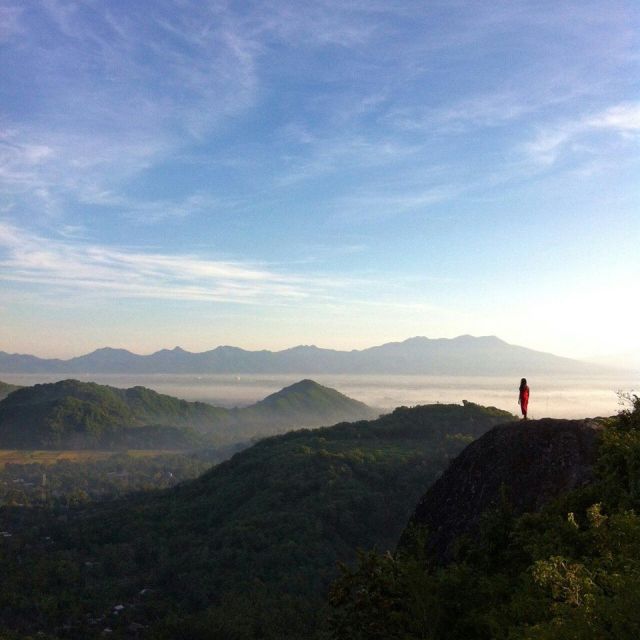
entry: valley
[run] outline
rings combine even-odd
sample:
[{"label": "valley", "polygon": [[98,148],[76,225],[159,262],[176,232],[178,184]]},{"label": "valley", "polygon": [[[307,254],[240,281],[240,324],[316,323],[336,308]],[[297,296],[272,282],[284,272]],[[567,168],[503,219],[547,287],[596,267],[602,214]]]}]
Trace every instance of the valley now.
[{"label": "valley", "polygon": [[[350,562],[359,548],[392,549],[419,496],[464,446],[493,426],[513,419],[508,413],[467,403],[463,405],[438,405],[399,409],[378,419],[290,433],[264,439],[199,477],[167,491],[75,507],[61,504],[54,509],[55,520],[43,509],[6,508],[0,511],[2,529],[11,534],[0,549],[5,584],[12,584],[33,597],[16,600],[11,590],[3,594],[0,610],[12,613],[4,622],[31,633],[48,630],[65,637],[98,637],[107,626],[122,637],[131,637],[131,624],[142,625],[149,637],[203,637],[198,629],[217,629],[221,637],[253,637],[259,627],[265,637],[311,637],[325,611],[324,593],[337,574],[337,561]],[[74,607],[51,606],[54,588]],[[23,551],[29,549],[28,564],[38,570],[25,572]],[[122,604],[124,609],[114,616],[114,607]]]}]

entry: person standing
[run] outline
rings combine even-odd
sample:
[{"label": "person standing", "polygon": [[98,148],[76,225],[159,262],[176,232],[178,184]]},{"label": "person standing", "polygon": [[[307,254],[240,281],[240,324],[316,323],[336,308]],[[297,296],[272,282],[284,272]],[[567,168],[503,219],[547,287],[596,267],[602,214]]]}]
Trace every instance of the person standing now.
[{"label": "person standing", "polygon": [[518,402],[521,408],[523,419],[527,419],[528,404],[530,392],[527,382],[526,378],[522,378],[519,389],[519,397]]}]

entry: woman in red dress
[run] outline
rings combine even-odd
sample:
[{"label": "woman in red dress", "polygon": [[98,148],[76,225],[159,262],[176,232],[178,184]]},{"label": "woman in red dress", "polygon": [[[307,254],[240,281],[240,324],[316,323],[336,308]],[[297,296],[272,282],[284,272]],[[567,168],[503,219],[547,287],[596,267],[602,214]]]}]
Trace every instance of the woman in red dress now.
[{"label": "woman in red dress", "polygon": [[518,402],[520,405],[523,419],[527,420],[527,415],[529,396],[529,388],[527,384],[527,380],[522,377],[519,389],[519,397]]}]

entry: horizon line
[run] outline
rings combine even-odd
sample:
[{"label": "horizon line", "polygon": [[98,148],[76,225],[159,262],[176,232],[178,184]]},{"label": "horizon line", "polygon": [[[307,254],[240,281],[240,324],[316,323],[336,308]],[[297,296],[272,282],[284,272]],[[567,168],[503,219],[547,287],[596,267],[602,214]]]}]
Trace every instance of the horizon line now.
[{"label": "horizon line", "polygon": [[443,341],[450,342],[466,338],[471,338],[475,340],[493,339],[510,346],[548,354],[561,358],[578,361],[585,361],[578,358],[557,355],[552,352],[510,343],[494,334],[486,335],[475,335],[466,333],[451,337],[441,337],[433,338],[422,335],[416,335],[398,340],[390,340],[360,348],[344,349],[318,346],[317,344],[307,344],[301,343],[279,349],[260,348],[252,349],[230,344],[222,344],[200,351],[191,351],[178,345],[171,348],[163,347],[147,353],[139,353],[123,347],[104,346],[69,357],[51,357],[41,356],[30,353],[10,352],[0,348],[0,354],[12,356],[24,356],[33,357],[43,360],[54,360],[65,362],[107,350],[124,352],[139,357],[149,357],[162,352],[168,352],[181,351],[190,355],[199,355],[226,348],[236,349],[252,353],[267,352],[276,354],[299,348],[314,348],[320,350],[348,353],[365,351],[369,349],[394,344],[402,344],[414,340],[424,340],[434,342]]}]

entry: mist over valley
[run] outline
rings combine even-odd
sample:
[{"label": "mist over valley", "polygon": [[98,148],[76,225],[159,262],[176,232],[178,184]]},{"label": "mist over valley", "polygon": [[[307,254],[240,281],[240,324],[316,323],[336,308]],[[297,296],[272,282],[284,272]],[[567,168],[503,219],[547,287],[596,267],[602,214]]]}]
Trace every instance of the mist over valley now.
[{"label": "mist over valley", "polygon": [[397,406],[436,403],[460,403],[463,399],[512,411],[516,409],[517,386],[521,377],[528,377],[532,390],[532,415],[577,418],[592,415],[611,415],[619,409],[617,393],[634,388],[634,371],[564,358],[507,343],[496,337],[461,336],[453,339],[412,338],[363,350],[340,351],[302,345],[281,351],[249,351],[232,347],[221,347],[202,353],[190,353],[178,348],[159,351],[146,357],[125,350],[104,348],[69,360],[47,360],[28,355],[0,353],[0,379],[17,384],[31,385],[40,382],[53,382],[73,375],[76,379],[119,387],[145,386],[158,392],[192,401],[199,401],[230,409],[249,405],[306,377],[311,377],[322,385],[336,389],[371,406],[389,410]]}]

